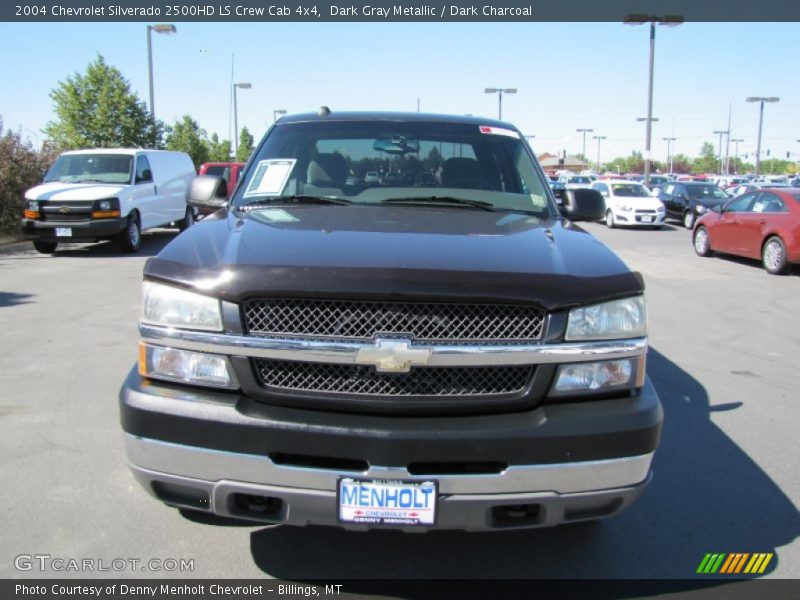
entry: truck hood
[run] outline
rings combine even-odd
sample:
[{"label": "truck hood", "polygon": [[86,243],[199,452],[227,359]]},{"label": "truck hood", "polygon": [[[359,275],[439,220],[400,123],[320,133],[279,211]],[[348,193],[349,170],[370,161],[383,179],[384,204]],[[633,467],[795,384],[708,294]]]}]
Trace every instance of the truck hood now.
[{"label": "truck hood", "polygon": [[32,188],[26,191],[25,198],[29,200],[44,200],[61,201],[106,199],[117,195],[128,185],[118,184],[76,183],[49,182]]},{"label": "truck hood", "polygon": [[221,211],[200,222],[175,239],[145,265],[145,276],[212,294],[234,303],[253,296],[266,296],[480,302],[508,302],[535,303],[549,310],[633,295],[643,292],[643,280],[596,238],[574,225],[555,219],[543,221],[526,214],[432,207],[328,206],[313,205],[248,211]]}]

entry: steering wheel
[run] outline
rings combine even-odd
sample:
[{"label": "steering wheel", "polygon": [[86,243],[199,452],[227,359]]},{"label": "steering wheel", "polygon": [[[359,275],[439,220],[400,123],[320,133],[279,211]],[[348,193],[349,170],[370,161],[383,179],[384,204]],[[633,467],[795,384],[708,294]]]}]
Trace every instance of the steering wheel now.
[{"label": "steering wheel", "polygon": [[467,178],[452,181],[447,184],[441,187],[459,187],[458,183],[459,184],[468,186],[463,189],[467,189],[477,187],[487,190],[492,191],[496,191],[494,187],[491,186],[487,183],[482,180],[478,179],[471,179]]}]

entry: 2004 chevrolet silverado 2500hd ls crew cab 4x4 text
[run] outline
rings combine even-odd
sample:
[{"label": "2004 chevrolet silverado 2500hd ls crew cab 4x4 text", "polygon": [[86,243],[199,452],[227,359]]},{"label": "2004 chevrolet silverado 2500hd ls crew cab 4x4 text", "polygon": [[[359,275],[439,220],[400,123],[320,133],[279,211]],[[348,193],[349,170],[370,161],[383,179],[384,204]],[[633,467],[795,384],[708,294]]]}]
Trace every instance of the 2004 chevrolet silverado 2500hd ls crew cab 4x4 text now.
[{"label": "2004 chevrolet silverado 2500hd ls crew cab 4x4 text", "polygon": [[[168,505],[268,523],[332,525],[355,529],[374,528],[492,530],[545,526],[609,516],[629,507],[648,483],[663,416],[657,393],[645,375],[647,338],[643,280],[600,242],[573,223],[603,216],[603,198],[593,190],[567,190],[559,208],[531,151],[518,130],[506,123],[478,118],[415,114],[321,112],[284,118],[270,129],[245,169],[244,179],[229,203],[217,178],[197,177],[189,202],[223,207],[180,236],[147,262],[144,273],[138,366],[128,375],[119,395],[129,464],[143,487]],[[367,172],[393,173],[376,184],[364,181]]]}]

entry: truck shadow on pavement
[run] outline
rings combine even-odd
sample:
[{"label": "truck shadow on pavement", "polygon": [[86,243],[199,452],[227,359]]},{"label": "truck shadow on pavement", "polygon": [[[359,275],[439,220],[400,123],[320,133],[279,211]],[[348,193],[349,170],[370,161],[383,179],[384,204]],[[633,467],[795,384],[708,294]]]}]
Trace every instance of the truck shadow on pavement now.
[{"label": "truck shadow on pavement", "polygon": [[[648,372],[663,401],[665,420],[661,443],[654,462],[654,479],[641,498],[626,513],[600,523],[577,524],[550,529],[494,533],[435,532],[418,535],[387,531],[360,533],[320,527],[277,527],[255,530],[251,535],[251,552],[256,565],[270,576],[285,580],[408,578],[423,579],[660,578],[694,578],[678,583],[678,589],[691,589],[732,582],[747,576],[700,576],[695,573],[706,552],[776,552],[766,572],[772,572],[779,563],[779,547],[791,543],[800,532],[800,515],[790,499],[749,456],[712,421],[712,412],[736,410],[741,404],[738,398],[715,398],[713,407],[703,385],[660,353],[651,349],[648,358]],[[377,591],[381,584],[364,582],[364,591]]]},{"label": "truck shadow on pavement", "polygon": [[33,294],[0,291],[0,308],[9,307],[32,302]]}]

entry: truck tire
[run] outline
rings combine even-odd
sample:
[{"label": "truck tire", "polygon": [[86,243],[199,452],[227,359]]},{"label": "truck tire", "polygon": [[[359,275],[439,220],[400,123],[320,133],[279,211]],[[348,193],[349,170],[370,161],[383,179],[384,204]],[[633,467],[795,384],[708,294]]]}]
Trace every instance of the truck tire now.
[{"label": "truck tire", "polygon": [[116,239],[123,253],[135,253],[141,248],[141,231],[137,216],[133,214],[129,216],[125,229],[118,234]]},{"label": "truck tire", "polygon": [[33,241],[34,248],[40,253],[47,254],[53,254],[56,250],[58,243],[39,239]]}]

